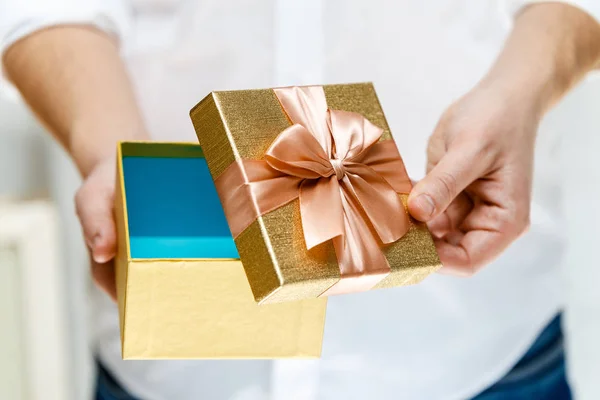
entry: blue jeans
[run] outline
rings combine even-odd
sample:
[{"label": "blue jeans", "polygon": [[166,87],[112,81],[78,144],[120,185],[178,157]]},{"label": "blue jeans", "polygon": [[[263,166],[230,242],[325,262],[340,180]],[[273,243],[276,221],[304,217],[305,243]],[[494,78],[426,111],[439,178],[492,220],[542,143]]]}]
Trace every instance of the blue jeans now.
[{"label": "blue jeans", "polygon": [[[566,379],[560,314],[551,322],[539,336],[534,344],[509,373],[495,384],[471,400],[571,400],[571,394]],[[127,393],[103,367],[99,365],[96,400],[138,400]],[[214,400],[225,400],[223,399],[210,399]]]},{"label": "blue jeans", "polygon": [[112,376],[102,365],[98,363],[98,372],[96,386],[96,395],[95,400],[141,400],[134,397],[127,393],[115,380]]},{"label": "blue jeans", "polygon": [[571,400],[571,393],[566,379],[563,340],[561,325],[561,319],[560,314],[548,325],[528,351],[508,374],[495,384],[477,396],[472,400],[528,400],[532,399],[547,400]]}]

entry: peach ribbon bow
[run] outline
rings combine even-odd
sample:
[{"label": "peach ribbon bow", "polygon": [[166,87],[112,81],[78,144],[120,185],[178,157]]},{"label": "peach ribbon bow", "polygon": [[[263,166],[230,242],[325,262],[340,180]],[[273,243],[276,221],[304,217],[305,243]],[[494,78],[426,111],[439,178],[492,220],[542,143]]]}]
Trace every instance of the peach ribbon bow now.
[{"label": "peach ribbon bow", "polygon": [[233,236],[236,237],[256,219],[298,198],[305,242],[308,250],[332,239],[340,269],[341,280],[320,296],[369,290],[390,273],[390,267],[381,247],[399,240],[408,230],[411,223],[398,193],[409,193],[412,186],[396,146],[393,140],[379,140],[384,131],[357,113],[328,109],[322,86],[274,88],[276,96],[293,125],[284,130],[269,147],[263,160],[241,160],[232,164],[215,181]]}]

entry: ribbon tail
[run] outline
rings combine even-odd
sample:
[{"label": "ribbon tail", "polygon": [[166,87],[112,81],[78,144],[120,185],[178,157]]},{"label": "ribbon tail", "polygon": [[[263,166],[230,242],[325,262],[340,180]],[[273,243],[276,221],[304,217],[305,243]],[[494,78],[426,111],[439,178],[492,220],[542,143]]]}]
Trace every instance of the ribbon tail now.
[{"label": "ribbon tail", "polygon": [[344,226],[343,211],[342,203],[340,199],[340,186],[335,176],[327,178],[323,178],[316,180],[305,180],[300,187],[300,207],[302,224],[306,246],[308,250],[335,237],[343,235]]},{"label": "ribbon tail", "polygon": [[409,217],[400,197],[386,181],[368,166],[359,164],[349,166],[347,174],[343,181],[342,185],[364,213],[376,233],[384,244],[389,244],[395,242],[405,235],[410,226]]},{"label": "ribbon tail", "polygon": [[333,243],[340,268],[340,280],[319,296],[327,296],[365,291],[371,290],[391,272],[390,266],[375,237],[361,215],[360,207],[346,192],[342,191],[342,203],[344,219],[344,234],[334,238]]}]

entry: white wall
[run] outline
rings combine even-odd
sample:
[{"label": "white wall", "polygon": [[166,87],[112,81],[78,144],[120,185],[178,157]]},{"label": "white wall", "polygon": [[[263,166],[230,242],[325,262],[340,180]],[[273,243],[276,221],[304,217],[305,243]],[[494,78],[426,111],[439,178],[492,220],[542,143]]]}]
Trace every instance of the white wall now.
[{"label": "white wall", "polygon": [[19,288],[20,284],[19,280],[17,252],[13,247],[0,243],[0,271],[2,279],[0,279],[0,317],[3,327],[0,331],[0,360],[10,360],[10,362],[0,361],[0,399],[24,399],[26,390],[25,385],[25,355],[21,336],[22,332],[21,327],[22,322],[20,312],[23,305],[20,297]]},{"label": "white wall", "polygon": [[0,90],[0,196],[7,196],[36,197],[44,194],[47,186],[45,182],[47,175],[44,167],[46,163],[44,145],[40,139],[40,129],[32,119],[22,105],[15,104],[2,97],[2,93]]},{"label": "white wall", "polygon": [[[89,282],[87,254],[80,233],[80,229],[74,214],[73,195],[80,181],[75,170],[58,146],[44,134],[39,126],[30,116],[23,105],[2,97],[0,90],[0,198],[34,198],[48,196],[54,200],[59,212],[63,266],[61,271],[62,287],[67,288],[61,301],[69,318],[64,331],[68,332],[69,353],[65,355],[67,359],[71,378],[70,400],[83,400],[88,398],[93,384],[92,375],[92,361],[88,343],[86,287]],[[0,359],[0,364],[11,364],[11,359]],[[6,366],[0,365],[0,371]]]}]

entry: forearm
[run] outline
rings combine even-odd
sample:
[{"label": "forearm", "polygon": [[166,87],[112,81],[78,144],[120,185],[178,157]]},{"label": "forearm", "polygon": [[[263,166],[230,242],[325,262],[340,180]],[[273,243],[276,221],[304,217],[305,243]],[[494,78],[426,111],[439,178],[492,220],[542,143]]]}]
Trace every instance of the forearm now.
[{"label": "forearm", "polygon": [[516,18],[515,25],[495,63],[480,85],[493,88],[505,94],[508,99],[525,100],[535,108],[540,117],[589,71],[600,65],[600,25],[591,17],[582,11],[566,4],[549,2],[527,6]]},{"label": "forearm", "polygon": [[119,55],[116,43],[108,36],[91,28],[72,26],[65,26],[40,31],[16,43],[6,51],[3,60],[8,76],[20,91],[26,101],[39,118],[61,143],[73,158],[82,174],[86,176],[98,162],[113,154],[118,140],[135,139],[144,139],[146,134],[125,67]]}]

